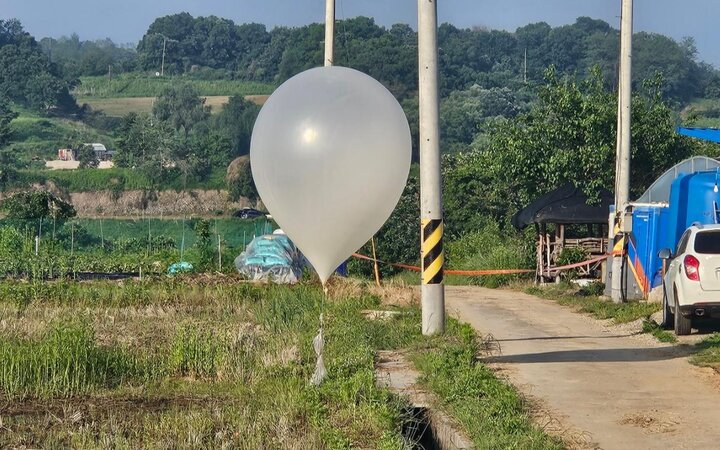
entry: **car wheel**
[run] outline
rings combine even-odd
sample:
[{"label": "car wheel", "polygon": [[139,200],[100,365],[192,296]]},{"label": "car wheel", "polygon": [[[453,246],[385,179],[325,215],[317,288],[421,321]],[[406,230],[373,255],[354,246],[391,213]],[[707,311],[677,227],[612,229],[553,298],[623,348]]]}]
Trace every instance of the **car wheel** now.
[{"label": "car wheel", "polygon": [[674,315],[670,308],[667,293],[664,282],[663,283],[663,316],[662,327],[666,329],[670,329],[674,327]]},{"label": "car wheel", "polygon": [[[682,315],[677,307],[674,316],[674,328],[675,334],[679,336],[684,335],[690,335],[692,327],[692,322],[691,318],[687,318]],[[676,305],[677,303],[677,291],[675,289],[675,293]]]}]

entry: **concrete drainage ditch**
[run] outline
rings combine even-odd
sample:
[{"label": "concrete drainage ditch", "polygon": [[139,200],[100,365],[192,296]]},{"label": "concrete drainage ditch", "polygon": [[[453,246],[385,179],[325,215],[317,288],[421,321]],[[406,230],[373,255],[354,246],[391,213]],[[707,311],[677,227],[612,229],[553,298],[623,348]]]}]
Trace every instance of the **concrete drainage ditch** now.
[{"label": "concrete drainage ditch", "polygon": [[408,400],[410,405],[406,413],[408,418],[403,427],[403,434],[412,449],[433,450],[455,450],[474,449],[473,445],[467,437],[457,429],[450,417],[440,411],[433,409],[433,405],[437,404],[432,394],[424,390],[416,384],[420,374],[407,358],[405,353],[396,351],[380,351],[375,368],[376,384]]}]

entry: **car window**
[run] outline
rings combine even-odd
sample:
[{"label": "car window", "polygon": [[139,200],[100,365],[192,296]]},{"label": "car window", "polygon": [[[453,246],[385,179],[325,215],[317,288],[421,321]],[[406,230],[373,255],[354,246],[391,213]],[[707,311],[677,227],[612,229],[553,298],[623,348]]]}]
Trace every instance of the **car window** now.
[{"label": "car window", "polygon": [[697,234],[695,238],[694,249],[696,253],[707,254],[720,254],[720,230],[713,230],[711,231],[704,231]]},{"label": "car window", "polygon": [[683,235],[680,240],[678,244],[677,250],[675,254],[679,255],[685,252],[689,238],[690,234],[690,230],[687,230]]}]

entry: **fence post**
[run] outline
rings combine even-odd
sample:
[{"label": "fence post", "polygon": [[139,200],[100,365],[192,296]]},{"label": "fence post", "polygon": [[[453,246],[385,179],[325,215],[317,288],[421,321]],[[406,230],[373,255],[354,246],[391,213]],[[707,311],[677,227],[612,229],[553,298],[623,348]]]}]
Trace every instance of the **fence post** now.
[{"label": "fence post", "polygon": [[217,235],[218,241],[218,261],[219,271],[222,272],[222,261],[221,242],[221,238],[219,234]]}]

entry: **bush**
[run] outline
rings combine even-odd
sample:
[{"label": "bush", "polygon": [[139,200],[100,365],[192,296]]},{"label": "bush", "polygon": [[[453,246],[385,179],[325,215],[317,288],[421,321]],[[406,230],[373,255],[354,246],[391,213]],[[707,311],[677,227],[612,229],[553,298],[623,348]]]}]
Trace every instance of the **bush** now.
[{"label": "bush", "polygon": [[[570,265],[582,262],[588,259],[588,254],[586,250],[582,248],[575,247],[573,248],[563,248],[558,257],[557,262],[558,266]],[[572,269],[561,272],[561,276],[568,280],[576,279],[579,273],[577,269]]]},{"label": "bush", "polygon": [[[447,266],[454,269],[476,270],[489,269],[524,269],[533,268],[534,247],[529,237],[517,233],[513,230],[501,230],[499,224],[495,222],[487,222],[483,227],[447,244]],[[508,284],[512,279],[516,279],[521,275],[492,275],[488,276],[471,277],[470,281],[474,284],[493,288]]]}]

